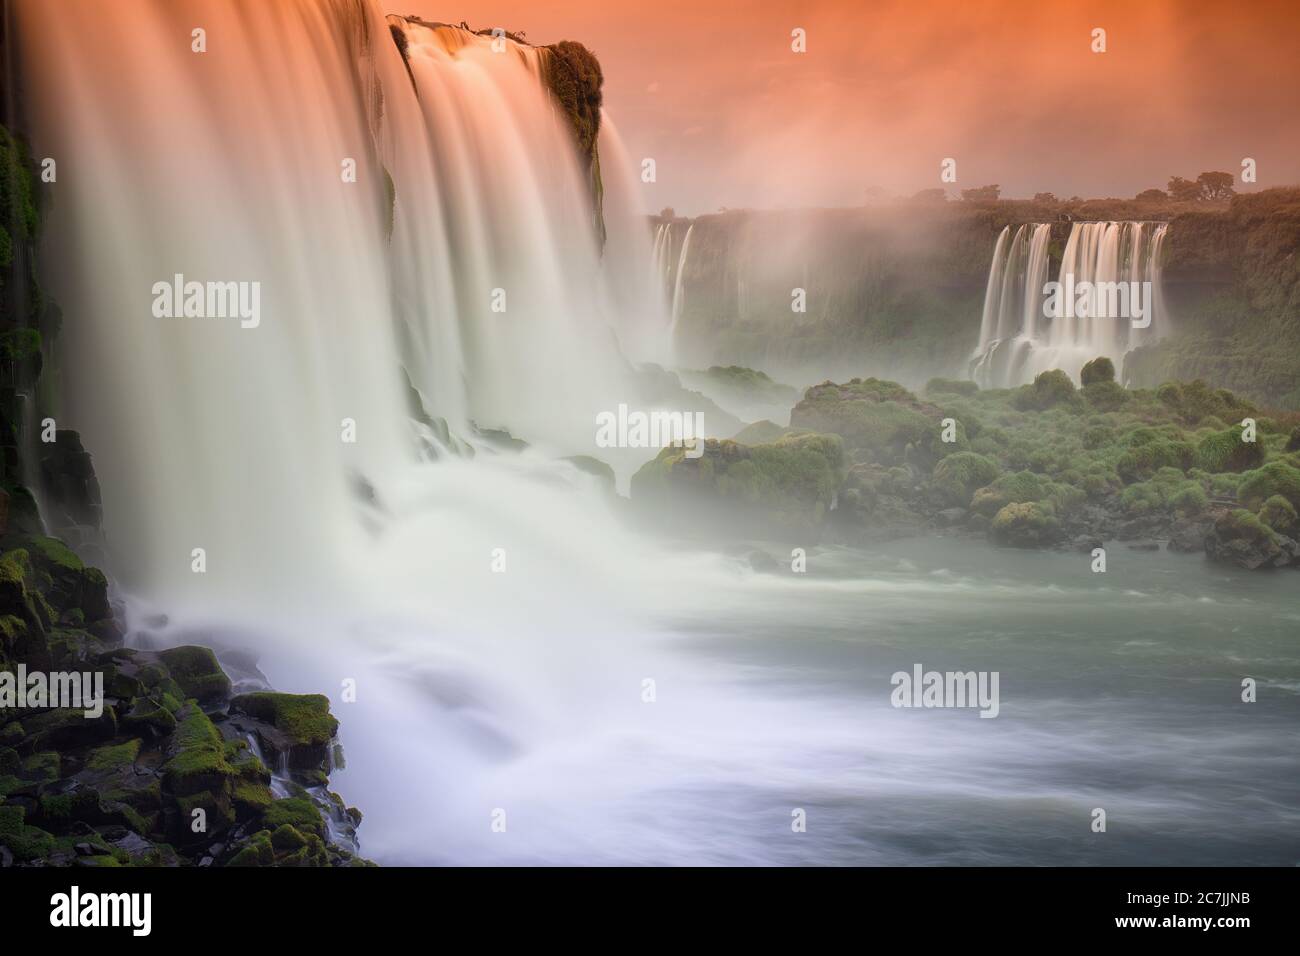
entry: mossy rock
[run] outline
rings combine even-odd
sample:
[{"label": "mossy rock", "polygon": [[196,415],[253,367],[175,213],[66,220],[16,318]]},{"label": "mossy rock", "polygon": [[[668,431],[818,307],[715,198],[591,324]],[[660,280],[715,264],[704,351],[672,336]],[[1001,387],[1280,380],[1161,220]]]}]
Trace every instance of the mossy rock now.
[{"label": "mossy rock", "polygon": [[1206,552],[1214,560],[1253,570],[1264,567],[1278,567],[1290,563],[1293,556],[1284,545],[1284,539],[1271,529],[1256,515],[1242,508],[1220,515],[1206,541]]},{"label": "mossy rock", "polygon": [[177,729],[177,720],[172,709],[167,706],[164,699],[169,695],[157,694],[136,697],[131,710],[123,717],[122,724],[124,729],[134,732],[146,732],[157,738],[172,734]]},{"label": "mossy rock", "polygon": [[271,835],[271,842],[274,849],[284,852],[292,851],[307,846],[307,839],[291,824],[286,823],[279,826]]},{"label": "mossy rock", "polygon": [[239,819],[257,819],[271,806],[275,799],[269,785],[255,781],[241,779],[234,784],[231,793],[232,804]]},{"label": "mossy rock", "polygon": [[18,862],[27,862],[48,857],[55,849],[55,837],[42,829],[25,824],[25,808],[18,806],[0,805],[0,845],[7,847]]},{"label": "mossy rock", "polygon": [[1000,509],[994,518],[990,527],[990,535],[997,543],[1008,546],[1034,548],[1049,545],[1061,538],[1061,527],[1050,505],[1042,502],[1023,502],[1009,504]]},{"label": "mossy rock", "polygon": [[70,749],[105,742],[116,736],[118,729],[114,708],[106,705],[98,717],[88,718],[83,709],[60,708],[26,718],[25,723],[31,746],[36,749]]},{"label": "mossy rock", "polygon": [[248,866],[269,866],[275,863],[275,852],[271,840],[271,833],[265,829],[255,834],[229,861],[226,865],[239,867]]},{"label": "mossy rock", "polygon": [[230,779],[237,773],[225,759],[224,741],[212,722],[198,707],[196,703],[190,703],[184,710],[168,745],[169,758],[163,768],[165,783],[172,794],[183,797],[205,792],[219,791],[228,786]]},{"label": "mossy rock", "polygon": [[110,772],[124,769],[133,765],[140,751],[141,743],[140,738],[132,738],[120,744],[107,746],[96,749],[91,755],[87,763],[87,769],[98,772]]},{"label": "mossy rock", "polygon": [[263,815],[262,826],[273,830],[285,825],[291,826],[300,832],[323,835],[325,831],[325,824],[320,812],[312,801],[307,797],[286,797],[272,802]]},{"label": "mossy rock", "polygon": [[288,736],[295,745],[326,746],[337,733],[338,721],[330,713],[329,699],[322,695],[298,695],[266,691],[239,695],[231,701],[231,712],[239,712],[269,724]]},{"label": "mossy rock", "polygon": [[225,700],[230,694],[231,682],[220,666],[212,650],[205,647],[189,645],[172,648],[160,652],[159,657],[164,664],[186,698],[193,698],[202,703],[209,704]]},{"label": "mossy rock", "polygon": [[22,762],[19,775],[28,781],[47,782],[52,782],[59,779],[62,762],[58,751],[40,751],[27,756]]}]

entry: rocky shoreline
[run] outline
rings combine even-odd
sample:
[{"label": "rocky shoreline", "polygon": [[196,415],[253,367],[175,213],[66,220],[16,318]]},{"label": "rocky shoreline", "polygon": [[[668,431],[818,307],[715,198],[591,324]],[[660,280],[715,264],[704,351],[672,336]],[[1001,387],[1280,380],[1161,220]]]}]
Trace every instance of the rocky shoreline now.
[{"label": "rocky shoreline", "polygon": [[[52,537],[8,534],[0,544],[0,670],[28,674],[79,674],[84,688],[103,686],[102,711],[91,718],[79,708],[47,706],[54,702],[32,691],[0,708],[0,866],[215,866],[232,865],[337,866],[366,864],[357,854],[356,831],[362,816],[328,788],[330,770],[342,760],[335,720],[326,697],[271,692],[252,661],[232,653],[225,665],[210,648],[190,645],[154,651],[124,647],[120,616],[109,603],[107,579]],[[239,694],[227,669],[239,678]]]}]

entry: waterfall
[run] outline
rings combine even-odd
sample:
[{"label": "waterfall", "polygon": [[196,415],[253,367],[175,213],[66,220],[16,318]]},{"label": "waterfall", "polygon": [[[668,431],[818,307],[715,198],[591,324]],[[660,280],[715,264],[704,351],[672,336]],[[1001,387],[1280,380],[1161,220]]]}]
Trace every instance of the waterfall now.
[{"label": "waterfall", "polygon": [[671,300],[671,315],[669,336],[670,340],[670,347],[675,354],[678,325],[684,300],[683,295],[683,279],[693,231],[694,222],[688,228],[683,239],[676,266],[673,293]]},{"label": "waterfall", "polygon": [[[1028,382],[1039,372],[1060,367],[1077,380],[1081,367],[1095,357],[1109,356],[1119,369],[1126,352],[1167,332],[1168,320],[1164,309],[1161,282],[1161,256],[1167,223],[1127,222],[1079,222],[1072,225],[1061,255],[1055,281],[1061,285],[1059,314],[1045,315],[1052,301],[1048,288],[1052,225],[1039,223],[1004,228],[995,244],[981,320],[979,344],[970,361],[970,376],[984,387],[1010,387]],[[1092,298],[1081,300],[1071,292],[1087,288]]]},{"label": "waterfall", "polygon": [[[592,196],[566,117],[542,82],[544,49],[383,14],[374,0],[279,0],[275,3],[182,6],[161,0],[78,4],[74,14],[52,15],[36,0],[15,9],[38,151],[61,160],[48,232],[57,292],[65,311],[66,414],[81,430],[101,479],[115,575],[141,591],[213,604],[260,594],[277,606],[288,591],[346,588],[378,522],[404,499],[424,449],[475,444],[475,427],[504,428],[554,457],[591,453],[594,415],[628,399],[627,360],[657,357],[667,312],[645,266],[650,256],[635,178],[611,122],[600,130],[608,239],[603,251],[592,228]],[[183,274],[185,282],[257,284],[262,313],[256,328],[223,318],[156,317],[153,288]],[[206,30],[206,52],[191,48],[195,28]],[[195,573],[195,548],[204,550],[207,571]]]}]

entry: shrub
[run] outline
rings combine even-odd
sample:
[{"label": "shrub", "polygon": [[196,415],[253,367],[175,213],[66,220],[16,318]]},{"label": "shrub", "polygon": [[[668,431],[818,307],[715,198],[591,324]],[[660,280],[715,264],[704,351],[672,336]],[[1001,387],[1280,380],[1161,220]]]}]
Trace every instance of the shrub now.
[{"label": "shrub", "polygon": [[1265,501],[1258,515],[1261,521],[1274,531],[1289,536],[1294,536],[1300,523],[1297,519],[1297,508],[1289,501],[1280,495],[1274,495]]},{"label": "shrub", "polygon": [[1167,503],[1169,507],[1179,515],[1192,517],[1202,514],[1208,508],[1209,502],[1208,496],[1200,484],[1189,482],[1182,486],[1170,496]]},{"label": "shrub", "polygon": [[1070,402],[1076,398],[1075,387],[1069,376],[1061,369],[1054,369],[1038,374],[1031,385],[1025,386],[1017,392],[1014,401],[1016,407],[1031,410],[1044,410],[1062,402]]},{"label": "shrub", "polygon": [[949,394],[947,395],[973,396],[979,392],[979,385],[972,381],[957,380],[937,377],[929,380],[926,385],[924,390],[927,395],[935,396]]},{"label": "shrub", "polygon": [[1130,397],[1128,391],[1116,382],[1105,380],[1088,384],[1082,390],[1083,397],[1092,408],[1101,411],[1114,411],[1122,407],[1129,402]]},{"label": "shrub", "polygon": [[1115,369],[1112,360],[1103,356],[1090,361],[1083,366],[1080,375],[1081,385],[1085,387],[1096,383],[1115,381]]},{"label": "shrub", "polygon": [[996,462],[984,456],[968,451],[961,451],[948,456],[939,461],[933,473],[932,480],[933,486],[945,500],[961,507],[969,506],[974,491],[991,483],[997,478],[1000,470]]},{"label": "shrub", "polygon": [[1300,508],[1300,470],[1280,461],[1273,461],[1260,468],[1243,474],[1237,490],[1238,496],[1243,505],[1252,509],[1258,508],[1268,499],[1276,495],[1283,497],[1295,507]]},{"label": "shrub", "polygon": [[[1162,467],[1174,467],[1183,472],[1194,464],[1196,455],[1194,448],[1186,441],[1169,439],[1158,434],[1140,442],[1121,455],[1116,464],[1116,471],[1125,482],[1129,483],[1149,477]],[[1138,432],[1146,432],[1150,429],[1139,429]]]},{"label": "shrub", "polygon": [[1196,447],[1197,466],[1210,473],[1237,472],[1247,471],[1262,464],[1265,456],[1265,450],[1260,442],[1243,442],[1241,428],[1230,428],[1204,437]]},{"label": "shrub", "polygon": [[1010,503],[999,510],[991,523],[990,532],[994,540],[1001,544],[1019,547],[1038,547],[1052,542],[1060,536],[1060,525],[1053,512],[1051,506],[1041,502]]}]

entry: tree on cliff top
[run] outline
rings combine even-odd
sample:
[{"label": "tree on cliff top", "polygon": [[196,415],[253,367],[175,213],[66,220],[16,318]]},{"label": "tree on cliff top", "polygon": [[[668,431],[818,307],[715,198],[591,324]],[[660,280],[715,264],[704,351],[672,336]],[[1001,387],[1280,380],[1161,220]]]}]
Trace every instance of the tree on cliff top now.
[{"label": "tree on cliff top", "polygon": [[969,189],[961,190],[962,197],[964,201],[986,201],[990,202],[995,201],[999,198],[1000,192],[1000,186],[996,184]]},{"label": "tree on cliff top", "polygon": [[1217,200],[1228,199],[1235,195],[1235,191],[1233,187],[1234,179],[1233,174],[1226,172],[1217,171],[1215,172],[1203,172],[1198,176],[1197,183],[1201,188],[1203,196],[1208,200]]},{"label": "tree on cliff top", "polygon": [[1199,201],[1202,197],[1202,188],[1199,183],[1179,176],[1172,176],[1168,183],[1168,193],[1173,200],[1182,202],[1189,201]]}]

